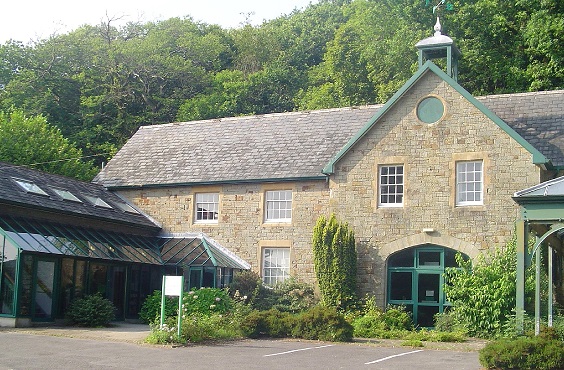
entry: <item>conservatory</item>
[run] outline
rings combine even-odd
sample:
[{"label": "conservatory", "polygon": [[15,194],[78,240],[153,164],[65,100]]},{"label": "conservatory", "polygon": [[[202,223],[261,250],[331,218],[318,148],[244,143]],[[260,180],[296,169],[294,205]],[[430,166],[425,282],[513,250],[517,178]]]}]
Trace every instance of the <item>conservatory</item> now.
[{"label": "conservatory", "polygon": [[98,185],[47,174],[21,167],[0,163],[0,326],[28,326],[34,323],[64,319],[66,310],[74,299],[87,295],[99,293],[114,304],[116,319],[135,319],[146,296],[161,288],[163,275],[185,275],[185,289],[205,287],[223,287],[230,283],[234,272],[250,268],[247,263],[203,233],[164,234],[159,225],[122,199]]}]

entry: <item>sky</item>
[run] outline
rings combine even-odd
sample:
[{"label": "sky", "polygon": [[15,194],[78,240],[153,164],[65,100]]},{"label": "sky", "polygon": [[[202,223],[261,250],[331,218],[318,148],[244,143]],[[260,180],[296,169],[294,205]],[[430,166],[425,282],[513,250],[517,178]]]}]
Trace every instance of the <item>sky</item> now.
[{"label": "sky", "polygon": [[[43,39],[55,34],[64,34],[86,24],[96,25],[107,19],[120,19],[121,24],[138,21],[144,22],[168,19],[174,17],[183,18],[190,15],[194,20],[210,24],[218,24],[225,28],[237,27],[249,17],[252,24],[257,25],[263,22],[291,12],[295,9],[304,9],[308,4],[318,2],[318,0],[154,0],[90,0],[86,1],[74,0],[11,0],[2,4],[2,12],[0,18],[0,43],[2,44],[11,39],[26,43],[32,40]],[[121,25],[115,22],[116,27]]]}]

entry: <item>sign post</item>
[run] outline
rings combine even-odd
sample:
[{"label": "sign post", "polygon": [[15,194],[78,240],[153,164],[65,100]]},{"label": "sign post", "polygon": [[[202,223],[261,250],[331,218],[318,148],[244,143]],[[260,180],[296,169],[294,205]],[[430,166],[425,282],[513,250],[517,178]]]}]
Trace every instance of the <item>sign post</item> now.
[{"label": "sign post", "polygon": [[177,332],[179,338],[181,334],[181,328],[183,309],[182,311],[183,298],[184,276],[163,276],[162,287],[161,311],[160,320],[160,326],[162,330],[164,324],[165,308],[165,296],[179,296],[178,312],[177,317],[178,315]]}]

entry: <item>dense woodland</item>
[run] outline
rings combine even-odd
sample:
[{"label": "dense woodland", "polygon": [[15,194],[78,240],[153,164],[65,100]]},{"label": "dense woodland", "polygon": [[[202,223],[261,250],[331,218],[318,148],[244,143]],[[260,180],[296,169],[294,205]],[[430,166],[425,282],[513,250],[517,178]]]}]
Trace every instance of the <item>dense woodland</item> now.
[{"label": "dense woodland", "polygon": [[[256,26],[248,23],[234,29],[224,29],[216,25],[197,23],[188,17],[114,27],[116,20],[110,18],[96,26],[86,25],[68,33],[29,43],[13,40],[0,46],[0,159],[89,180],[101,162],[107,161],[141,125],[232,116],[359,105],[384,102],[417,70],[416,42],[432,35],[435,15],[426,0],[323,0],[306,8]],[[474,95],[558,89],[564,88],[564,0],[456,0],[452,11],[441,9],[443,32],[453,38],[462,52],[458,81]],[[79,162],[62,159],[87,157]]]}]

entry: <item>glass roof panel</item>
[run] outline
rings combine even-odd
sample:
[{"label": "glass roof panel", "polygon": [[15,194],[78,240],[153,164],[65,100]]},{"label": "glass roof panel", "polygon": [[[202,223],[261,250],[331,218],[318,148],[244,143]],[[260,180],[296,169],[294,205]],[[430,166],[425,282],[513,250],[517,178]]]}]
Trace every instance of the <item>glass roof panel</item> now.
[{"label": "glass roof panel", "polygon": [[14,181],[25,191],[29,193],[33,193],[35,194],[48,196],[48,194],[42,189],[37,185],[31,181],[20,179],[18,179],[14,178]]},{"label": "glass roof panel", "polygon": [[51,188],[54,192],[64,200],[72,201],[82,203],[82,201],[72,193],[69,191],[64,189],[52,188]]},{"label": "glass roof panel", "polygon": [[54,254],[62,254],[80,257],[88,257],[120,261],[162,265],[157,247],[146,243],[147,237],[135,236],[127,236],[115,233],[90,230],[74,227],[52,224],[33,222],[3,216],[0,220],[0,231],[8,236],[17,246],[20,250]]},{"label": "glass roof panel", "polygon": [[4,216],[0,220],[0,233],[6,235],[21,251],[31,251],[43,253],[83,257],[158,265],[195,266],[226,267],[241,269],[251,268],[248,264],[231,252],[203,234],[182,234],[182,236],[162,237],[151,237],[123,234],[62,225],[54,223],[36,222]]},{"label": "glass roof panel", "polygon": [[87,196],[89,195],[84,195],[84,196],[89,202],[95,206],[101,207],[109,209],[113,209],[113,207],[99,197]]},{"label": "glass roof panel", "polygon": [[140,212],[138,211],[130,205],[126,203],[114,202],[119,208],[125,212],[136,214],[140,214]]}]

